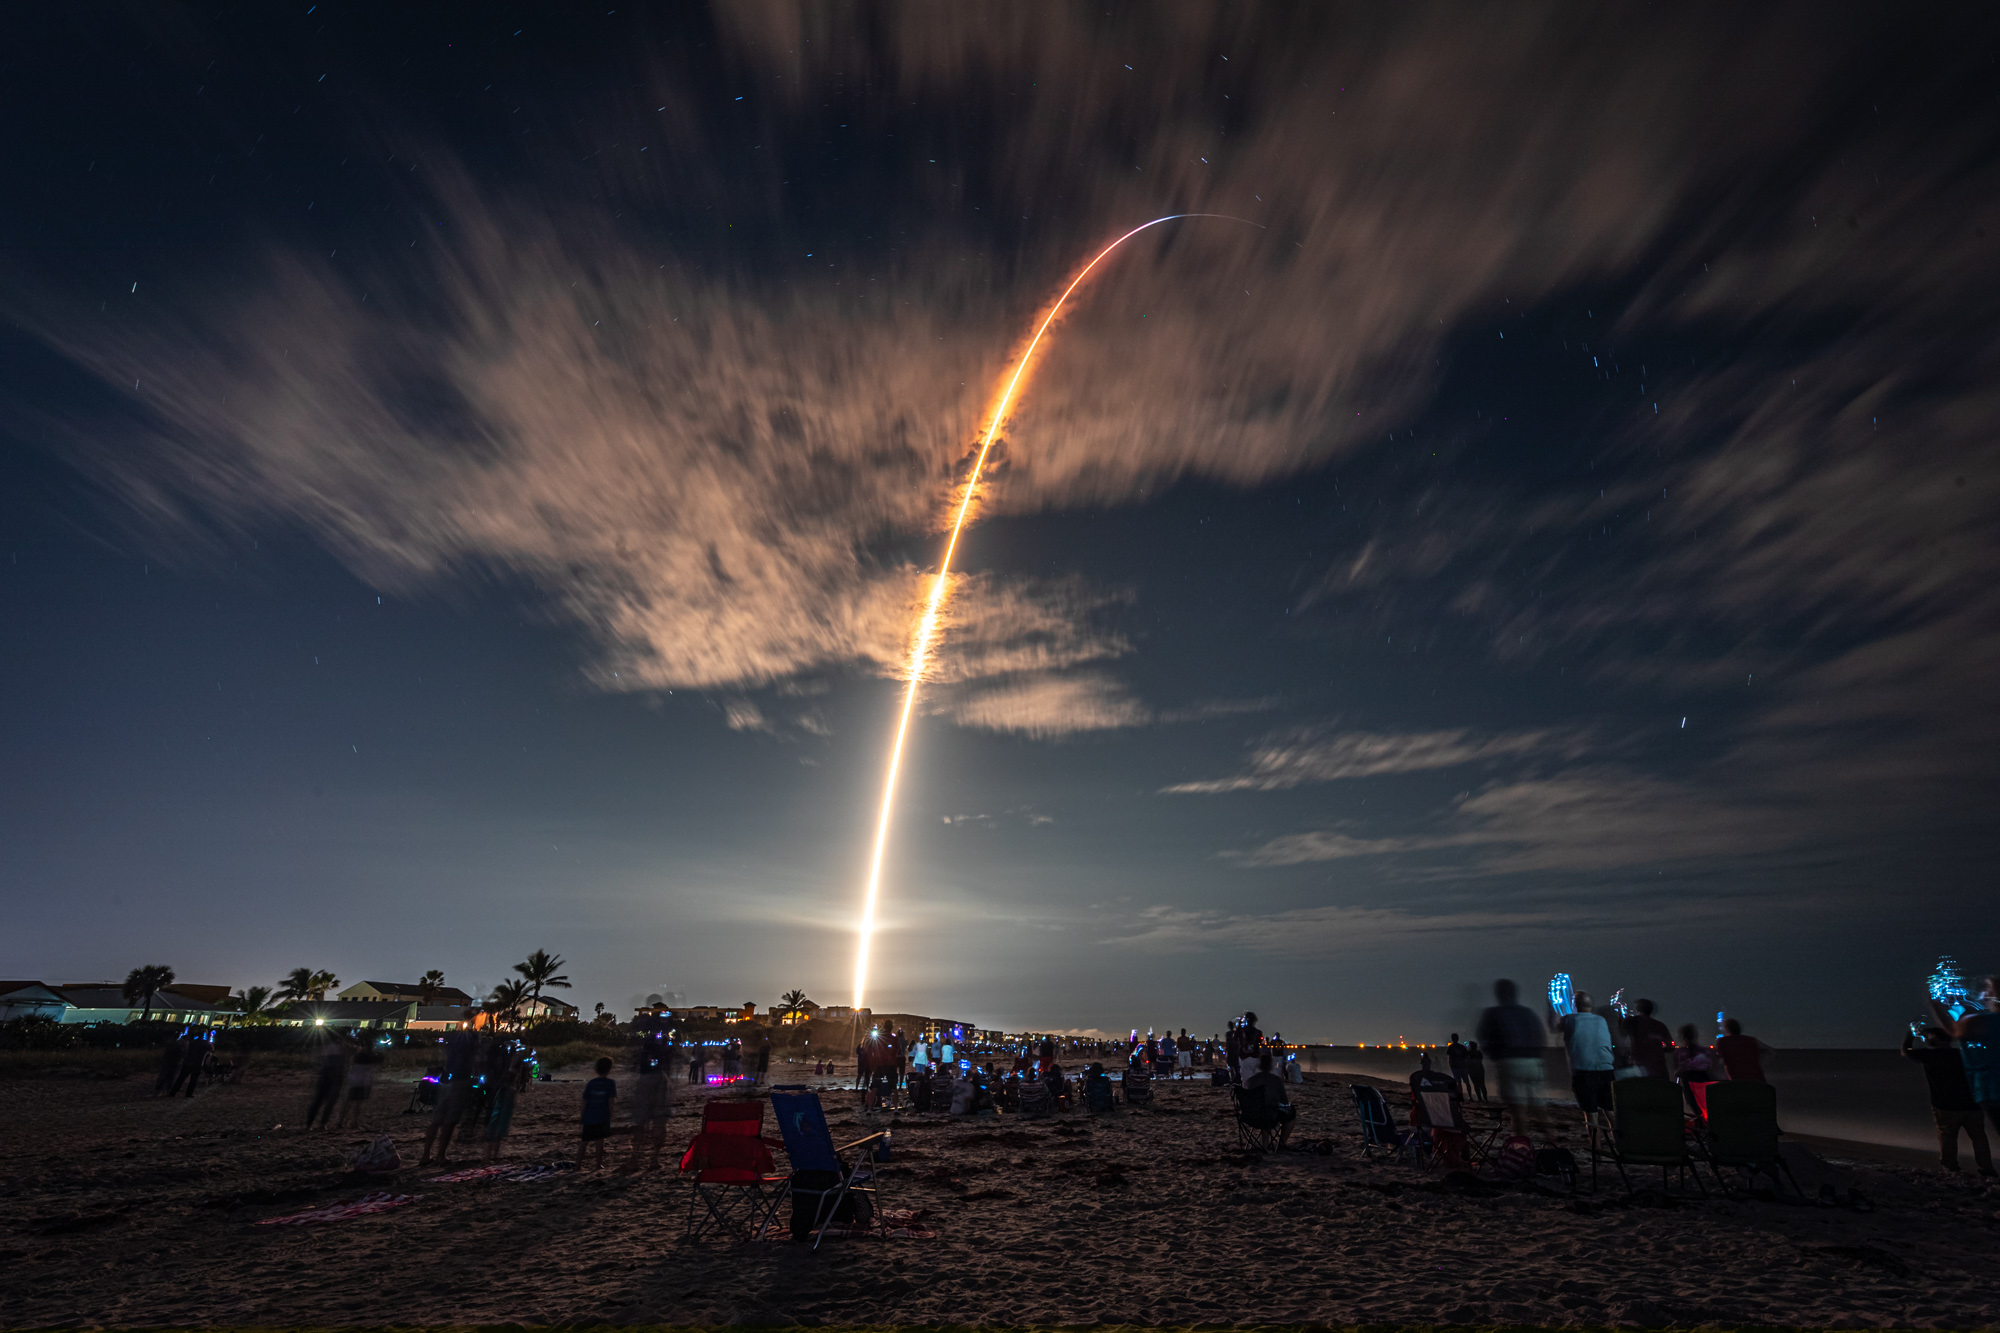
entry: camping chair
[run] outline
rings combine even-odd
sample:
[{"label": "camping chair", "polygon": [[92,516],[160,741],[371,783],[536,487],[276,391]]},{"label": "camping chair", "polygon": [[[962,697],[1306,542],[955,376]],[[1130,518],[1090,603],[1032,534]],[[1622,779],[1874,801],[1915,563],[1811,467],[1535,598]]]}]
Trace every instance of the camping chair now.
[{"label": "camping chair", "polygon": [[1055,1099],[1048,1085],[1040,1081],[1022,1080],[1018,1095],[1018,1113],[1025,1117],[1040,1117],[1053,1113],[1056,1108]]},{"label": "camping chair", "polygon": [[771,1099],[792,1171],[787,1179],[792,1207],[791,1233],[795,1241],[812,1234],[815,1251],[831,1224],[846,1217],[883,1219],[877,1200],[879,1185],[873,1166],[878,1151],[885,1147],[892,1131],[883,1130],[839,1147],[834,1146],[817,1093],[772,1090]]},{"label": "camping chair", "polygon": [[1123,1075],[1123,1100],[1127,1106],[1151,1106],[1153,1102],[1153,1077],[1151,1073],[1141,1068],[1128,1068]]},{"label": "camping chair", "polygon": [[413,1088],[410,1102],[404,1114],[414,1113],[422,1109],[427,1110],[435,1107],[439,1088],[443,1080],[444,1070],[443,1066],[430,1066]]},{"label": "camping chair", "polygon": [[1231,1088],[1235,1109],[1234,1121],[1239,1150],[1259,1153],[1277,1151],[1280,1131],[1286,1122],[1282,1106],[1265,1101],[1262,1088],[1254,1089]]},{"label": "camping chair", "polygon": [[694,1136],[680,1163],[680,1173],[694,1176],[684,1238],[692,1242],[717,1229],[746,1241],[761,1235],[777,1200],[774,1187],[786,1177],[772,1174],[774,1165],[769,1143],[761,1136],[764,1101],[756,1099],[747,1101],[711,1101],[705,1104],[702,1130]]},{"label": "camping chair", "polygon": [[1428,1135],[1423,1130],[1399,1128],[1394,1125],[1380,1091],[1372,1086],[1357,1083],[1350,1085],[1362,1127],[1364,1157],[1371,1157],[1380,1148],[1414,1161],[1421,1155],[1430,1154],[1431,1146]]},{"label": "camping chair", "polygon": [[[1659,1166],[1662,1173],[1662,1193],[1667,1192],[1667,1168],[1676,1167],[1677,1179],[1691,1177],[1703,1196],[1707,1197],[1687,1142],[1681,1089],[1666,1078],[1644,1077],[1614,1082],[1614,1129],[1609,1141],[1611,1156],[1629,1193],[1632,1188],[1626,1166]],[[1595,1189],[1598,1152],[1593,1149],[1592,1183]]]},{"label": "camping chair", "polygon": [[1464,1117],[1462,1100],[1456,1091],[1443,1088],[1426,1088],[1413,1091],[1413,1109],[1416,1126],[1429,1132],[1433,1150],[1433,1162],[1470,1168],[1485,1160],[1501,1127],[1497,1121],[1481,1136]]},{"label": "camping chair", "polygon": [[1705,1116],[1703,1154],[1725,1195],[1731,1194],[1718,1168],[1731,1165],[1747,1173],[1767,1172],[1775,1183],[1781,1173],[1803,1199],[1803,1191],[1779,1152],[1780,1131],[1776,1114],[1776,1090],[1767,1083],[1731,1080],[1702,1085]]}]

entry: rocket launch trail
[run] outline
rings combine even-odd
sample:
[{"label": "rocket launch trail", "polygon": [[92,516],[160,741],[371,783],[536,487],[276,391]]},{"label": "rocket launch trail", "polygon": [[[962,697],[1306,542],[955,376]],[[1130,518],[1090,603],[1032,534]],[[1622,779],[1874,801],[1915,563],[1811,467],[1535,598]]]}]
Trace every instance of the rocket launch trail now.
[{"label": "rocket launch trail", "polygon": [[1165,223],[1188,218],[1220,218],[1256,226],[1261,225],[1228,215],[1195,213],[1167,215],[1139,225],[1109,243],[1084,265],[1043,315],[995,399],[978,451],[960,497],[947,542],[908,658],[906,689],[894,732],[860,917],[853,995],[854,1008],[863,1007],[879,890],[903,755],[919,689],[937,634],[938,621],[948,586],[951,564],[992,447],[1009,416],[1032,361],[1068,299],[1105,259],[1134,235]]}]

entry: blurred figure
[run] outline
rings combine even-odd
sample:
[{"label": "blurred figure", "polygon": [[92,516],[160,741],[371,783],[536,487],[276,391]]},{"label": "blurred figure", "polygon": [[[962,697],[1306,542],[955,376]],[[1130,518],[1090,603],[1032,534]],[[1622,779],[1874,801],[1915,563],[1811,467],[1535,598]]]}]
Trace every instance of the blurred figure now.
[{"label": "blurred figure", "polygon": [[1272,1056],[1267,1051],[1257,1056],[1256,1069],[1244,1081],[1245,1096],[1261,1095],[1266,1107],[1274,1111],[1278,1124],[1278,1145],[1281,1150],[1286,1147],[1293,1123],[1296,1117],[1296,1109],[1290,1105],[1284,1080],[1274,1072]]},{"label": "blurred figure", "polygon": [[1447,1070],[1458,1087],[1460,1098],[1469,1098],[1471,1094],[1467,1070],[1467,1047],[1461,1042],[1459,1033],[1454,1032],[1450,1034],[1446,1048]]},{"label": "blurred figure", "polygon": [[346,1081],[346,1095],[334,1128],[362,1128],[362,1121],[380,1063],[381,1056],[373,1040],[365,1040],[358,1045],[347,1068]]},{"label": "blurred figure", "polygon": [[1646,1077],[1670,1078],[1669,1058],[1674,1046],[1672,1034],[1664,1023],[1654,1017],[1655,1005],[1650,999],[1638,999],[1634,1005],[1634,1012],[1623,1019],[1622,1027],[1632,1064]]},{"label": "blurred figure", "polygon": [[451,1033],[445,1040],[445,1059],[433,1106],[419,1167],[429,1164],[432,1159],[433,1143],[437,1144],[436,1159],[441,1167],[448,1164],[449,1147],[460,1122],[465,1116],[470,1098],[471,1086],[477,1063],[479,1038],[474,1031],[461,1029]]},{"label": "blurred figure", "polygon": [[584,1086],[582,1103],[578,1163],[581,1168],[593,1146],[595,1150],[595,1166],[602,1167],[605,1162],[605,1143],[609,1136],[617,1093],[616,1082],[609,1077],[614,1062],[608,1058],[599,1058],[595,1065],[596,1076]]},{"label": "blurred figure", "polygon": [[1933,1025],[1924,1029],[1923,1046],[1915,1047],[1913,1034],[1906,1033],[1901,1046],[1904,1056],[1923,1065],[1939,1143],[1940,1165],[1948,1172],[1959,1172],[1957,1136],[1962,1128],[1970,1141],[1977,1169],[1982,1176],[1995,1176],[1988,1139],[1961,1054],[1952,1048],[1946,1031]]},{"label": "blurred figure", "polygon": [[173,1086],[184,1059],[190,1036],[185,1030],[177,1039],[162,1046],[155,1088],[156,1095],[174,1095],[168,1090]]},{"label": "blurred figure", "polygon": [[1593,1011],[1591,996],[1579,991],[1574,997],[1574,1013],[1559,1016],[1550,1008],[1548,1018],[1550,1030],[1562,1034],[1571,1071],[1572,1089],[1586,1122],[1601,1114],[1608,1122],[1612,1109],[1612,1089],[1615,1054],[1610,1028],[1604,1018]]},{"label": "blurred figure", "polygon": [[1185,1077],[1191,1075],[1194,1055],[1194,1042],[1188,1033],[1186,1028],[1180,1030],[1176,1046],[1177,1077]]},{"label": "blurred figure", "polygon": [[1485,1077],[1484,1055],[1476,1039],[1467,1044],[1466,1055],[1466,1073],[1476,1101],[1484,1104],[1489,1100],[1487,1092]]},{"label": "blurred figure", "polygon": [[484,1142],[482,1160],[490,1165],[498,1160],[511,1129],[511,1120],[520,1094],[526,1082],[527,1071],[525,1057],[509,1056],[499,1062],[493,1078],[487,1117],[483,1133]]},{"label": "blurred figure", "polygon": [[1258,1016],[1253,1012],[1245,1012],[1238,1035],[1237,1081],[1246,1085],[1249,1077],[1258,1071],[1258,1058],[1263,1052],[1263,1035],[1257,1026]]},{"label": "blurred figure", "polygon": [[322,1127],[328,1127],[341,1099],[344,1086],[348,1053],[345,1044],[337,1035],[329,1034],[323,1051],[320,1069],[316,1081],[314,1094],[306,1118],[306,1129],[312,1129],[317,1118]]},{"label": "blurred figure", "polygon": [[1934,1001],[1931,1006],[1935,1019],[1960,1045],[1960,1054],[1974,1100],[1986,1114],[1996,1131],[2000,1131],[2000,978],[1989,976],[1981,979],[1980,1009],[1954,1021]]},{"label": "blurred figure", "polygon": [[1543,1129],[1544,1137],[1550,1137],[1543,1122],[1542,1105],[1544,1035],[1542,1021],[1518,1001],[1518,988],[1512,980],[1502,979],[1494,983],[1495,1004],[1483,1010],[1477,1030],[1478,1041],[1496,1062],[1500,1097],[1514,1132],[1531,1138],[1530,1125]]},{"label": "blurred figure", "polygon": [[200,1079],[206,1068],[211,1048],[203,1036],[189,1031],[181,1045],[180,1060],[173,1083],[167,1092],[170,1098],[176,1095],[184,1083],[188,1099],[193,1097]]},{"label": "blurred figure", "polygon": [[1701,1045],[1696,1027],[1692,1023],[1682,1025],[1680,1032],[1680,1044],[1675,1050],[1676,1076],[1682,1088],[1688,1108],[1697,1115],[1705,1114],[1704,1106],[1694,1091],[1695,1085],[1714,1082],[1713,1061],[1707,1048]]},{"label": "blurred figure", "polygon": [[1745,1081],[1766,1082],[1765,1069],[1767,1058],[1774,1054],[1773,1049],[1757,1038],[1744,1034],[1739,1020],[1732,1017],[1723,1022],[1723,1035],[1714,1042],[1713,1049],[1721,1060],[1729,1081]]},{"label": "blurred figure", "polygon": [[661,1033],[647,1035],[641,1046],[637,1061],[638,1077],[632,1108],[633,1123],[630,1165],[636,1169],[645,1150],[650,1147],[650,1167],[659,1168],[672,1104],[672,1084],[671,1080],[672,1044]]}]

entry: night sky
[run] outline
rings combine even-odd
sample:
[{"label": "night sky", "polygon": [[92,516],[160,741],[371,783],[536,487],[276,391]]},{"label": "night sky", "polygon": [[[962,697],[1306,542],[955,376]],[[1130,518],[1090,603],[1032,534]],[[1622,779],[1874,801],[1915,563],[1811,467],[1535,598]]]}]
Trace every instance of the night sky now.
[{"label": "night sky", "polygon": [[911,747],[869,1002],[1017,1028],[1219,1027],[1246,1006],[1293,1039],[1418,1041],[1466,1024],[1493,976],[1654,997],[1674,1025],[1727,1009],[1776,1044],[1892,1045],[1939,953],[1999,968],[2000,472],[1996,474],[2000,26],[1978,8],[926,4],[617,6],[262,4],[43,6],[10,17],[0,268],[0,975],[80,982],[166,962],[185,980],[268,985],[294,967],[487,989],[535,947],[563,953],[585,1009],[675,990],[700,1003],[848,998],[856,913],[906,643],[987,403],[1038,309],[1109,238],[1165,212],[1225,213],[1147,231],[1082,292],[999,445]]}]

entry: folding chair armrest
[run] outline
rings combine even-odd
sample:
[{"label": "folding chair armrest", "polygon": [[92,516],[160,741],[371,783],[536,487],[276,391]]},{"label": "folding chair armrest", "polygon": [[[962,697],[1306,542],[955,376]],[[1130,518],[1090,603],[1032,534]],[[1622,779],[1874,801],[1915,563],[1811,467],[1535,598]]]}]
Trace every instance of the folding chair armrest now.
[{"label": "folding chair armrest", "polygon": [[881,1140],[886,1140],[890,1138],[892,1131],[883,1130],[846,1144],[840,1145],[835,1149],[836,1153],[845,1153],[850,1149],[860,1147]]}]

